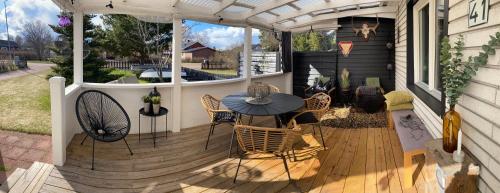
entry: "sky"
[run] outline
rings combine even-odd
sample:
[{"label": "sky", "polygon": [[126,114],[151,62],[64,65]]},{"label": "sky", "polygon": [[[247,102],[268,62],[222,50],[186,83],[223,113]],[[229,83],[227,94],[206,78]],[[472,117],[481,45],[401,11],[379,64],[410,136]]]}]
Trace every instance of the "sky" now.
[{"label": "sky", "polygon": [[[9,30],[9,34],[13,37],[18,36],[22,36],[22,31],[24,24],[33,21],[39,21],[45,24],[57,24],[58,20],[57,16],[60,12],[60,9],[50,0],[7,0],[7,15]],[[185,24],[188,25],[194,25],[193,29],[193,33],[196,33],[203,37],[207,37],[207,41],[209,47],[214,47],[218,49],[225,49],[237,44],[242,44],[244,39],[244,28],[230,27],[188,20]],[[5,9],[3,5],[3,0],[0,0],[0,39],[7,39],[7,35],[5,21]],[[252,32],[252,43],[255,44],[259,43],[259,30],[255,29]],[[102,25],[102,21],[99,17],[95,17],[92,21],[96,24]]]}]

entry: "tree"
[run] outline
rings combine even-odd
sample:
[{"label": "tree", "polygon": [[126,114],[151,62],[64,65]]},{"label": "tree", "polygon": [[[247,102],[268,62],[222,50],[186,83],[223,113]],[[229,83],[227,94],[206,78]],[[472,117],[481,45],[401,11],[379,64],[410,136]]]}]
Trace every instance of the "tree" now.
[{"label": "tree", "polygon": [[14,40],[19,48],[23,47],[24,41],[22,37],[18,35],[19,36],[16,36]]},{"label": "tree", "polygon": [[172,24],[166,24],[158,23],[158,31],[156,28],[156,23],[143,22],[132,16],[118,14],[102,15],[103,22],[105,26],[104,30],[99,32],[100,36],[99,40],[105,50],[116,56],[127,57],[134,56],[139,58],[143,62],[149,60],[149,56],[148,49],[155,47],[157,41],[159,46],[166,48],[172,37],[171,33],[172,29]]},{"label": "tree", "polygon": [[321,51],[322,49],[321,45],[322,39],[322,35],[317,32],[312,32],[308,34],[308,37],[309,51]]},{"label": "tree", "polygon": [[183,23],[185,24],[182,25],[183,29],[182,33],[183,39],[183,43],[196,42],[198,42],[204,45],[208,45],[208,37],[206,37],[203,35],[199,33],[195,33],[193,29],[197,26],[201,24],[197,22],[194,23],[190,24]]},{"label": "tree", "polygon": [[[83,71],[83,75],[84,81],[91,82],[108,82],[117,77],[109,76],[110,69],[104,68],[105,62],[102,58],[99,57],[99,50],[101,47],[97,39],[98,28],[90,21],[95,15],[85,15],[83,20],[84,38],[84,48]],[[62,27],[57,25],[49,25],[55,33],[59,34],[56,43],[50,49],[57,55],[49,60],[57,65],[52,67],[53,73],[49,74],[47,78],[54,76],[61,76],[66,78],[66,85],[73,83],[73,26]],[[72,16],[69,20],[73,21]]]},{"label": "tree", "polygon": [[298,51],[309,51],[309,46],[307,36],[305,33],[301,33],[299,34],[294,34],[293,37],[293,50]]},{"label": "tree", "polygon": [[261,30],[260,32],[261,32],[259,36],[260,42],[261,45],[264,50],[269,51],[279,51],[279,42],[274,35],[274,32],[269,31],[265,31]]},{"label": "tree", "polygon": [[44,25],[39,21],[35,21],[37,22],[30,22],[25,24],[23,31],[24,29],[23,35],[27,45],[32,48],[35,52],[39,60],[41,60],[45,59],[47,48],[50,44],[52,40],[52,37],[49,30],[46,25]]}]

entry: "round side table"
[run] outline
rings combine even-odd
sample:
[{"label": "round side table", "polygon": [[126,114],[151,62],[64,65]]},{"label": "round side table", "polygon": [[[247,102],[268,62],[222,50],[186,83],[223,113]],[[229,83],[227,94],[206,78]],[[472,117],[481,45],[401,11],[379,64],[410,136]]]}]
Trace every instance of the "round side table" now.
[{"label": "round side table", "polygon": [[140,143],[141,129],[141,115],[143,116],[150,117],[151,123],[151,132],[153,136],[153,143],[155,148],[156,146],[156,118],[161,116],[165,115],[166,124],[165,125],[165,137],[167,140],[167,136],[168,128],[167,130],[168,122],[168,109],[163,107],[160,107],[160,110],[158,114],[154,114],[151,108],[151,112],[146,113],[142,107],[139,111],[139,141]]}]

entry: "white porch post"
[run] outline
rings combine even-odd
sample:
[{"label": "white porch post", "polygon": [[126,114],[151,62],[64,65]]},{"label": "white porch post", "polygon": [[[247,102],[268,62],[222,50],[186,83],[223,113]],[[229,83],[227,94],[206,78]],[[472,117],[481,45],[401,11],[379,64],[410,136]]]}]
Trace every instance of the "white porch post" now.
[{"label": "white porch post", "polygon": [[243,66],[244,64],[244,76],[246,79],[243,90],[246,91],[247,87],[251,84],[251,80],[252,74],[251,76],[252,60],[252,27],[250,26],[246,26],[244,32],[244,47],[243,51],[244,59]]},{"label": "white porch post", "polygon": [[50,87],[51,113],[52,137],[52,148],[53,164],[61,167],[64,163],[66,158],[66,143],[64,139],[66,136],[65,122],[66,118],[65,105],[65,78],[61,77],[53,77],[49,79]]},{"label": "white porch post", "polygon": [[73,83],[76,84],[82,84],[83,82],[83,15],[84,15],[82,11],[75,11],[73,14]]},{"label": "white porch post", "polygon": [[183,20],[174,15],[173,22],[173,45],[172,68],[172,72],[173,92],[172,96],[173,100],[172,108],[173,122],[173,132],[179,132],[181,128],[181,121],[182,121],[181,117],[182,105],[181,106],[182,101],[181,72],[181,63],[182,41],[182,21]]}]

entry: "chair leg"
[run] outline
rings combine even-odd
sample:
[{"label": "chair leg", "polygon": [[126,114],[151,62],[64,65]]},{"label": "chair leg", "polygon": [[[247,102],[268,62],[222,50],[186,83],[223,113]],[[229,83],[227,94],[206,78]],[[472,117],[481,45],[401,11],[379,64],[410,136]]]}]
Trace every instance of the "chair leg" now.
[{"label": "chair leg", "polygon": [[248,125],[252,125],[251,124],[253,121],[253,115],[251,115],[249,119],[249,121]]},{"label": "chair leg", "polygon": [[288,176],[289,180],[289,182],[291,182],[291,178],[288,167],[285,156],[282,154],[281,157],[283,161],[284,166]]},{"label": "chair leg", "polygon": [[291,149],[294,160],[295,161],[297,161],[296,155],[294,149],[293,145],[292,144],[292,149]]},{"label": "chair leg", "polygon": [[313,135],[316,135],[315,129],[315,125],[314,124],[312,125]]},{"label": "chair leg", "polygon": [[228,158],[232,157],[231,156],[231,153],[234,140],[235,133],[235,129],[233,127],[233,130],[231,138],[229,150],[228,154]]},{"label": "chair leg", "polygon": [[93,139],[92,148],[92,161],[91,170],[94,170],[94,163],[95,149],[95,139]]},{"label": "chair leg", "polygon": [[322,123],[318,124],[320,134],[323,146],[324,149],[326,149],[326,147],[324,139],[322,132],[321,124]]},{"label": "chair leg", "polygon": [[233,182],[234,184],[236,181],[237,177],[241,163],[241,162],[243,158],[244,157],[240,155],[240,158],[237,168]]},{"label": "chair leg", "polygon": [[211,123],[210,129],[208,135],[207,142],[206,143],[205,150],[207,150],[208,144],[210,139],[211,133],[212,135],[212,131],[214,128],[214,123]]},{"label": "chair leg", "polygon": [[83,145],[83,144],[87,138],[88,137],[88,133],[81,142],[80,144]]},{"label": "chair leg", "polygon": [[131,148],[130,148],[128,143],[124,137],[123,139],[131,155],[133,155],[133,152],[131,150]]}]

